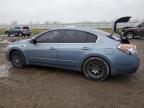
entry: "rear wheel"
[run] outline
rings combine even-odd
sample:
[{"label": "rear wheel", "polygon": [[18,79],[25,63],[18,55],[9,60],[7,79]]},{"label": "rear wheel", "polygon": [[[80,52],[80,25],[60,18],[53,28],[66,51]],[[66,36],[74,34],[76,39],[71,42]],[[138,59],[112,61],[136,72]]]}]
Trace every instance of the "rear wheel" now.
[{"label": "rear wheel", "polygon": [[25,57],[24,56],[21,52],[17,51],[15,51],[11,53],[10,58],[11,61],[14,67],[18,68],[22,68],[21,69],[25,67],[26,65]]},{"label": "rear wheel", "polygon": [[22,37],[20,36],[23,36],[22,32],[20,32],[19,31],[18,36]]},{"label": "rear wheel", "polygon": [[27,34],[27,36],[30,36],[32,34]]},{"label": "rear wheel", "polygon": [[102,81],[107,79],[110,73],[109,65],[108,64],[104,59],[97,57],[93,57],[89,58],[84,62],[83,67],[83,71],[85,75],[88,79],[90,79],[98,81]]},{"label": "rear wheel", "polygon": [[126,35],[127,39],[131,40],[132,39],[134,38],[134,33],[132,32],[127,32]]}]

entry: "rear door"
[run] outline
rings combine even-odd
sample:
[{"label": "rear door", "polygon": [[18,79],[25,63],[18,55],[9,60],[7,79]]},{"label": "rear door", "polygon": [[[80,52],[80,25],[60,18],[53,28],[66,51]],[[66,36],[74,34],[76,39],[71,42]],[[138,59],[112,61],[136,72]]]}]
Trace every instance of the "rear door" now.
[{"label": "rear door", "polygon": [[18,35],[19,30],[20,32],[21,27],[15,27],[12,32],[13,32],[14,35]]},{"label": "rear door", "polygon": [[86,32],[74,30],[64,30],[64,33],[62,38],[59,44],[58,45],[57,52],[58,50],[58,64],[63,66],[72,67],[78,68],[80,65],[81,60],[88,54],[92,52],[91,51],[97,39],[97,36],[94,35]]},{"label": "rear door", "polygon": [[10,29],[10,33],[11,35],[15,35],[16,29],[16,27],[13,27]]}]

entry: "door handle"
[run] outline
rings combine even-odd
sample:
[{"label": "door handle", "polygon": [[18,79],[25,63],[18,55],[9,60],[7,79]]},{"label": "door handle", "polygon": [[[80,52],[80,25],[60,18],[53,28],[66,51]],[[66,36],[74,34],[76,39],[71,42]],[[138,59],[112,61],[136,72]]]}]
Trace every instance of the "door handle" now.
[{"label": "door handle", "polygon": [[88,47],[83,47],[82,50],[90,50],[90,48]]},{"label": "door handle", "polygon": [[50,50],[57,50],[53,47],[52,47],[50,48],[48,49]]}]

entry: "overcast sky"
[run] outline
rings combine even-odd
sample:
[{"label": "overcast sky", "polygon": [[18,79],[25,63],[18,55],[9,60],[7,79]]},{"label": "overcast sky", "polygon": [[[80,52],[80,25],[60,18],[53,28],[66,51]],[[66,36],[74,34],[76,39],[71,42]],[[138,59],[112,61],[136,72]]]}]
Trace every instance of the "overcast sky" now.
[{"label": "overcast sky", "polygon": [[15,20],[19,23],[26,23],[30,22],[30,20],[33,22],[38,22],[42,23],[45,21],[51,21],[66,22],[70,22],[89,21],[96,21],[94,22],[101,21],[111,21],[115,19],[116,18],[123,16],[132,16],[134,20],[135,19],[144,19],[144,0],[0,0],[0,23],[10,23]]}]

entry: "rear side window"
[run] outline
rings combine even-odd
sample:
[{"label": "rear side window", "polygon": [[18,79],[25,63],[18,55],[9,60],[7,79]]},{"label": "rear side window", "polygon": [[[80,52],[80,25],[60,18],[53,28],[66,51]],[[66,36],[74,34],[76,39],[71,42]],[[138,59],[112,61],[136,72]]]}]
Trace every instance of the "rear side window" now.
[{"label": "rear side window", "polygon": [[74,30],[65,30],[65,31],[62,42],[65,43],[85,43],[86,42],[88,33]]},{"label": "rear side window", "polygon": [[96,35],[92,34],[89,33],[87,39],[87,43],[95,43],[98,37]]},{"label": "rear side window", "polygon": [[15,27],[15,29],[20,29],[20,27]]},{"label": "rear side window", "polygon": [[45,33],[42,34],[36,38],[36,41],[39,43],[57,43],[59,39],[60,33],[62,31],[58,30],[53,30],[55,31],[49,31]]}]

